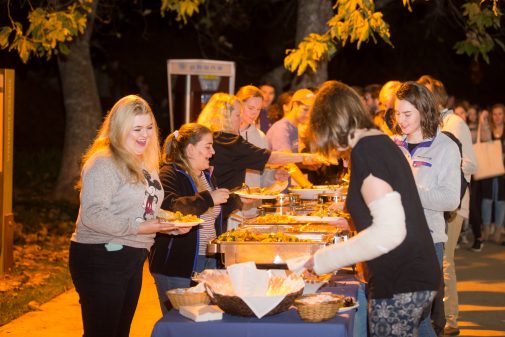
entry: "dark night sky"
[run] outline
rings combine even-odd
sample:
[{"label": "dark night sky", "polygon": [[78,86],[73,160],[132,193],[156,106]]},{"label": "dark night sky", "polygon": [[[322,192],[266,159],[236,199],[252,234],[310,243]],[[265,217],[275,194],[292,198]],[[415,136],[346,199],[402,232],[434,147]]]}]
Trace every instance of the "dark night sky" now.
[{"label": "dark night sky", "polygon": [[[466,56],[456,55],[452,47],[455,41],[463,38],[462,33],[447,22],[434,20],[421,20],[427,8],[422,6],[414,9],[414,13],[409,13],[398,0],[398,6],[385,13],[385,18],[391,25],[392,38],[395,49],[382,42],[363,45],[359,51],[352,45],[347,46],[336,54],[330,64],[329,79],[337,79],[352,85],[364,85],[372,83],[383,83],[388,80],[414,80],[423,74],[431,74],[444,82],[450,94],[484,106],[505,100],[502,83],[505,78],[505,53],[499,49],[491,54],[491,65],[480,62],[480,81],[473,80],[470,72],[471,60]],[[146,19],[135,15],[116,29],[122,32],[121,38],[106,36],[101,32],[95,34],[92,52],[99,80],[106,74],[116,83],[112,88],[118,96],[138,92],[133,81],[139,74],[144,76],[152,97],[152,104],[162,126],[167,123],[167,112],[160,104],[167,95],[166,60],[172,58],[201,58],[202,54],[197,42],[197,35],[193,27],[188,26],[181,29],[168,18],[161,19],[156,11]],[[0,51],[0,65],[16,69],[15,132],[15,146],[17,150],[25,151],[49,148],[62,148],[64,115],[57,69],[55,61],[33,60],[27,65],[22,65],[14,54]],[[295,7],[282,13],[280,8],[290,2],[286,0],[275,1],[275,9],[260,6],[250,11],[252,17],[235,24],[234,29],[223,29],[234,49],[226,56],[216,56],[220,59],[231,59],[237,62],[237,88],[242,85],[259,82],[261,75],[282,63],[285,49],[294,46],[295,17],[291,15]],[[113,99],[104,99],[104,109],[108,109]],[[118,71],[112,72],[111,65],[116,61],[119,66]],[[37,139],[35,147],[32,139]]]}]

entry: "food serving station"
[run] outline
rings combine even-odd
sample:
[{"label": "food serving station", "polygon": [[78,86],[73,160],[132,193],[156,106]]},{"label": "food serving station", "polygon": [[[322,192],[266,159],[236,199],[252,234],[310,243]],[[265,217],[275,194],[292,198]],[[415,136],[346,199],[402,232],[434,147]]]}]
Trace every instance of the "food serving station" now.
[{"label": "food serving station", "polygon": [[[281,336],[300,337],[314,336],[323,337],[353,337],[353,329],[355,310],[338,313],[331,319],[316,323],[306,322],[299,317],[296,309],[293,308],[278,314],[261,318],[236,316],[224,313],[222,320],[203,322],[195,322],[183,316],[175,309],[171,310],[154,325],[151,337],[199,337],[203,336],[208,337],[277,337]],[[330,282],[330,286],[324,288],[324,292],[330,292],[356,298],[358,289],[358,283],[352,275],[338,274]]]},{"label": "food serving station", "polygon": [[[224,294],[220,294],[207,279],[195,279],[204,284],[212,302],[219,306],[218,310],[223,311],[219,319],[200,322],[188,318],[187,313],[173,309],[155,324],[151,337],[199,336],[218,337],[255,336],[307,336],[311,335],[339,337],[352,336],[358,286],[352,270],[341,270],[335,274],[328,274],[324,282],[317,282],[306,277],[286,272],[288,260],[311,255],[324,246],[347,239],[352,233],[349,228],[349,216],[343,209],[348,187],[340,185],[328,186],[315,186],[309,189],[292,188],[289,193],[276,195],[274,199],[264,198],[257,217],[244,220],[239,227],[224,233],[208,244],[208,254],[217,254],[228,271],[230,279],[234,282],[232,270],[252,263],[258,270],[258,277],[248,275],[242,283],[260,283],[261,273],[268,273],[271,283],[278,283],[280,274],[287,285],[298,277],[303,279],[301,290],[293,289],[282,295],[282,301],[268,314],[259,315],[253,308],[261,296],[247,297],[243,293],[237,294],[237,288],[221,290]],[[322,314],[323,303],[314,303],[304,306],[300,303],[316,290],[327,296],[350,299],[351,304],[347,306],[337,305],[332,313]],[[301,308],[312,308],[311,304],[316,304],[309,315],[302,313]],[[251,310],[244,311],[239,308],[247,305],[253,309],[255,316],[251,314]],[[229,280],[214,282],[219,288]],[[273,288],[286,288],[279,283]],[[262,198],[256,194],[255,198]],[[227,270],[220,270],[226,274]]]}]

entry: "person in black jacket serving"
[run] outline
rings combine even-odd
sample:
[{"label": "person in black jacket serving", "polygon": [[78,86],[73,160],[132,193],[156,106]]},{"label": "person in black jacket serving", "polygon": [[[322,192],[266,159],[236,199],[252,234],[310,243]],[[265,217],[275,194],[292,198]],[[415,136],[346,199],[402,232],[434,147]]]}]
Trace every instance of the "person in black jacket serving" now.
[{"label": "person in black jacket serving", "polygon": [[216,267],[216,259],[206,256],[207,243],[223,232],[222,213],[227,211],[221,206],[227,202],[230,193],[228,189],[217,187],[209,172],[209,160],[214,154],[212,133],[207,127],[193,123],[184,125],[178,130],[168,136],[164,143],[160,173],[160,178],[165,194],[161,208],[172,211],[179,211],[184,214],[191,214],[199,216],[204,222],[194,227],[187,234],[177,236],[161,233],[157,233],[154,245],[149,256],[150,269],[156,284],[162,312],[164,314],[168,311],[165,305],[167,301],[166,290],[189,287],[192,273]]},{"label": "person in black jacket serving", "polygon": [[[213,131],[215,154],[211,160],[213,168],[213,174],[219,186],[231,189],[239,187],[245,182],[246,169],[262,171],[267,164],[278,166],[291,163],[303,163],[307,165],[328,164],[326,160],[317,154],[307,153],[290,153],[259,148],[248,142],[239,135],[241,105],[237,97],[224,93],[216,93],[210,99],[198,118],[198,123],[206,126]],[[231,209],[242,209],[240,198],[233,197],[229,203]],[[249,202],[242,198],[241,202]]]}]

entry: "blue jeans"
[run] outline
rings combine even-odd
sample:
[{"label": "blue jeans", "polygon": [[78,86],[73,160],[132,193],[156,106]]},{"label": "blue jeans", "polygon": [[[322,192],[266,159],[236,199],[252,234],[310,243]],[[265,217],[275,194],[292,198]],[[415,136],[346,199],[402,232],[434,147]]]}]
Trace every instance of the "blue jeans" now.
[{"label": "blue jeans", "polygon": [[368,335],[367,320],[367,305],[368,307],[367,299],[365,294],[365,290],[366,284],[360,282],[359,285],[357,295],[357,302],[359,305],[354,317],[354,321],[353,336],[356,337],[365,337]]},{"label": "blue jeans", "polygon": [[[430,309],[427,314],[428,315],[425,314],[426,317],[422,320],[419,326],[419,337],[434,337],[438,336],[436,335],[431,323],[431,307],[430,305]],[[435,245],[435,250],[437,258],[437,260],[441,269],[443,268],[443,264],[444,244],[441,242],[433,244]]]},{"label": "blue jeans", "polygon": [[[168,311],[167,307],[168,301],[167,296],[165,292],[171,289],[184,288],[188,288],[191,283],[191,279],[182,277],[168,276],[162,274],[156,273],[152,273],[155,282],[162,314],[165,315]],[[200,272],[206,269],[216,269],[217,263],[215,258],[206,257],[206,256],[199,255],[197,261],[197,265],[195,271]]]},{"label": "blue jeans", "polygon": [[492,185],[492,199],[482,199],[482,224],[487,225],[491,224],[491,220],[492,206],[493,202],[495,203],[494,214],[494,222],[497,227],[502,227],[504,222],[505,216],[505,201],[498,200],[498,178],[493,178]]}]

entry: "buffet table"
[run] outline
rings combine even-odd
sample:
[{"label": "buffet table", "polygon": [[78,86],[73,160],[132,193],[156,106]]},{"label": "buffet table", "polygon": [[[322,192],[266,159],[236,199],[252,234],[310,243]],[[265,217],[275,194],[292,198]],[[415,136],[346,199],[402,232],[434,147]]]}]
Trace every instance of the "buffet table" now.
[{"label": "buffet table", "polygon": [[[301,337],[311,336],[326,337],[352,337],[355,309],[339,314],[333,319],[317,323],[311,323],[301,320],[295,308],[279,314],[258,319],[254,317],[242,317],[223,314],[223,321],[195,322],[180,315],[177,310],[172,309],[154,325],[151,337],[237,337],[276,337],[280,336]],[[358,283],[352,275],[337,275],[330,282],[330,286],[325,287],[320,290],[357,298]]]}]

